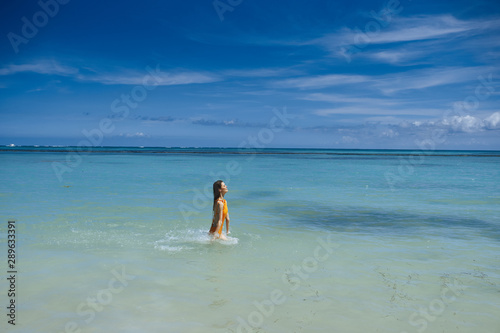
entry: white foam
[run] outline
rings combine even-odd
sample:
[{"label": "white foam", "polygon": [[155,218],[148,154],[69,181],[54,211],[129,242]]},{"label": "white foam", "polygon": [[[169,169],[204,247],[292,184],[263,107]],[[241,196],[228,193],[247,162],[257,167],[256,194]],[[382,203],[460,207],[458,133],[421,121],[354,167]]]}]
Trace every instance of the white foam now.
[{"label": "white foam", "polygon": [[187,250],[195,249],[197,245],[209,245],[215,243],[226,245],[234,245],[238,244],[239,238],[228,236],[226,240],[218,239],[213,240],[211,235],[208,234],[207,230],[203,229],[186,229],[184,230],[173,230],[166,233],[163,239],[154,242],[155,249],[158,249],[163,251],[176,252]]},{"label": "white foam", "polygon": [[155,249],[162,250],[160,251],[175,252],[179,252],[186,249],[192,249],[194,248],[180,246],[176,246],[160,245],[155,245]]},{"label": "white foam", "polygon": [[227,236],[227,240],[218,239],[214,240],[217,241],[219,243],[226,245],[234,245],[238,244],[239,239],[234,237]]}]

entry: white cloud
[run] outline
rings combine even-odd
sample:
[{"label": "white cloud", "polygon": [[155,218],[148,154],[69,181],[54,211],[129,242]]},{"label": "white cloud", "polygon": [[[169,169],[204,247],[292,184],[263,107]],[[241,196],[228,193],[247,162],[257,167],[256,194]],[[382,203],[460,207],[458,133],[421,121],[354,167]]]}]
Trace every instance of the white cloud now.
[{"label": "white cloud", "polygon": [[383,137],[393,138],[399,136],[399,132],[392,130],[394,129],[389,129],[387,130],[382,132],[381,135]]},{"label": "white cloud", "polygon": [[344,103],[365,104],[369,104],[381,106],[393,106],[398,104],[392,99],[386,98],[370,98],[353,96],[349,96],[338,94],[313,93],[299,99],[313,101],[335,103]]},{"label": "white cloud", "polygon": [[495,112],[485,119],[484,120],[484,124],[485,128],[490,129],[500,129],[500,112]]},{"label": "white cloud", "polygon": [[483,122],[479,119],[469,115],[464,116],[454,116],[447,118],[443,119],[442,124],[449,127],[453,130],[459,132],[473,133],[481,130],[483,126]]},{"label": "white cloud", "polygon": [[454,84],[477,80],[477,76],[483,73],[493,72],[493,68],[483,67],[439,67],[437,68],[430,68],[406,71],[401,73],[389,74],[381,76],[378,80],[374,80],[373,86],[377,88],[385,94],[390,95],[402,91],[413,90],[417,90],[446,85]]},{"label": "white cloud", "polygon": [[149,77],[153,79],[148,81],[148,84],[153,84],[158,83],[159,86],[180,85],[202,83],[208,83],[221,80],[219,78],[213,75],[204,73],[193,72],[173,73],[161,72],[151,76],[145,69],[143,72],[133,71],[126,73],[109,73],[93,75],[81,74],[76,77],[79,81],[96,82],[107,85],[143,85],[145,78]]},{"label": "white cloud", "polygon": [[0,75],[12,75],[24,72],[29,72],[47,75],[55,75],[71,77],[80,81],[89,82],[95,82],[107,85],[142,85],[148,76],[154,80],[148,80],[148,84],[157,84],[161,86],[178,85],[204,83],[216,82],[222,79],[210,73],[188,71],[166,72],[160,70],[159,66],[149,70],[145,69],[141,71],[126,69],[118,70],[114,72],[105,72],[86,68],[84,73],[77,68],[60,64],[59,62],[51,60],[51,61],[42,60],[37,62],[18,65],[9,65],[0,69]]},{"label": "white cloud", "polygon": [[467,32],[472,33],[476,30],[480,30],[486,27],[485,22],[479,21],[465,21],[457,19],[450,15],[444,15],[432,16],[428,15],[426,16],[404,17],[399,17],[395,18],[393,23],[390,24],[388,30],[383,30],[377,35],[372,37],[369,42],[379,44],[434,39],[446,37],[460,33],[462,34]]},{"label": "white cloud", "polygon": [[401,119],[397,117],[393,116],[373,116],[364,118],[365,123],[376,124],[396,124],[396,125],[401,123]]},{"label": "white cloud", "polygon": [[359,143],[359,140],[357,138],[349,136],[343,136],[341,140],[342,143],[347,144],[352,144]]},{"label": "white cloud", "polygon": [[119,136],[124,137],[130,138],[141,137],[148,137],[148,135],[147,135],[142,132],[137,132],[135,133],[123,133],[119,134]]},{"label": "white cloud", "polygon": [[309,89],[322,88],[331,86],[351,84],[360,83],[366,82],[371,80],[371,78],[367,76],[359,75],[352,75],[332,74],[330,75],[307,76],[305,77],[288,79],[276,81],[274,85],[281,88],[290,88]]},{"label": "white cloud", "polygon": [[401,48],[397,49],[387,50],[370,53],[362,53],[368,57],[372,59],[381,63],[386,63],[394,65],[405,64],[416,59],[420,59],[430,51],[426,48],[424,52],[422,49],[417,50],[412,48]]},{"label": "white cloud", "polygon": [[443,60],[442,53],[476,52],[476,57],[484,59],[483,63],[495,63],[498,58],[492,48],[499,46],[498,37],[500,22],[499,18],[463,20],[450,15],[421,15],[412,17],[394,16],[385,26],[372,17],[367,17],[363,24],[359,26],[344,27],[336,31],[305,42],[299,45],[311,45],[318,46],[328,51],[331,56],[340,58],[349,62],[355,57],[361,57],[377,63],[389,64],[398,66],[408,65],[435,64],[436,59],[429,59],[428,56],[432,55]]},{"label": "white cloud", "polygon": [[[424,89],[439,86],[454,84],[477,80],[477,76],[481,74],[496,72],[497,68],[482,66],[475,67],[443,67],[416,69],[407,71],[380,75],[334,74],[299,77],[275,81],[271,85],[275,88],[318,89],[337,86],[355,85],[357,93],[369,90],[375,90],[381,92],[386,95],[392,95],[400,91]],[[338,100],[340,96],[321,94],[310,95],[303,99],[330,101]]]},{"label": "white cloud", "polygon": [[481,131],[486,130],[495,130],[500,129],[500,112],[495,112],[487,117],[483,119],[476,117],[468,115],[464,116],[453,116],[442,120],[442,124],[445,126],[451,127],[452,130],[460,132],[472,133]]},{"label": "white cloud", "polygon": [[11,75],[24,72],[32,72],[42,74],[67,76],[74,75],[78,73],[78,69],[71,67],[62,65],[55,61],[47,61],[45,60],[37,62],[28,64],[14,65],[12,64],[2,68],[0,68],[0,75]]},{"label": "white cloud", "polygon": [[370,115],[375,117],[380,116],[434,116],[443,110],[438,109],[424,108],[398,108],[397,106],[393,108],[383,107],[374,106],[369,104],[359,104],[361,105],[346,106],[342,107],[326,108],[316,109],[311,113],[321,116],[327,116],[335,114],[366,115]]},{"label": "white cloud", "polygon": [[368,45],[380,45],[405,42],[410,42],[430,40],[450,40],[458,35],[463,36],[474,36],[488,30],[492,30],[497,29],[500,25],[498,20],[461,20],[449,15],[422,15],[411,17],[395,17],[384,27],[374,19],[370,19],[366,20],[366,25],[374,26],[378,25],[381,29],[368,31],[367,26],[349,28],[345,27],[338,31],[310,41],[304,44],[318,45],[322,46],[329,50],[334,54],[338,55],[342,55],[342,50],[341,46],[355,46],[361,49]]},{"label": "white cloud", "polygon": [[224,75],[238,77],[276,77],[285,75],[288,76],[295,75],[299,75],[302,73],[298,70],[287,68],[260,68],[258,69],[252,69],[232,70],[228,70],[223,72]]},{"label": "white cloud", "polygon": [[398,128],[409,130],[423,130],[423,131],[435,129],[447,130],[455,132],[470,133],[475,133],[487,130],[500,130],[500,112],[495,112],[483,119],[471,115],[459,116],[453,116],[442,119],[438,121],[415,121],[410,123],[405,121],[398,124]]}]

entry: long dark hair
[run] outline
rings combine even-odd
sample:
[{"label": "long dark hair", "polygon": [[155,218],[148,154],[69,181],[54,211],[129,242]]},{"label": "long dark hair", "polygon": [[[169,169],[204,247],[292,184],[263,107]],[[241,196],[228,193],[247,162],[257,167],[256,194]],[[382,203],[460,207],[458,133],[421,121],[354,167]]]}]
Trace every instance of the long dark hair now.
[{"label": "long dark hair", "polygon": [[213,205],[213,211],[215,210],[215,206],[217,201],[221,196],[221,194],[220,189],[221,191],[223,181],[221,180],[217,180],[213,185],[214,202]]}]

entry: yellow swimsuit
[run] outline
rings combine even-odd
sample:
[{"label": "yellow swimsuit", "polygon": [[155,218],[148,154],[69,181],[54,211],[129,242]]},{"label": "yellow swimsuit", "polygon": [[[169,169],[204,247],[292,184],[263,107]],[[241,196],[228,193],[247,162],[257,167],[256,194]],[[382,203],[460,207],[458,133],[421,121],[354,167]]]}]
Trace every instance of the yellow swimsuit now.
[{"label": "yellow swimsuit", "polygon": [[[224,224],[225,221],[228,213],[228,209],[226,200],[224,199],[222,199],[224,204],[223,208],[222,223],[219,230],[218,231],[219,236],[221,235]],[[215,213],[214,215],[212,225],[209,232],[211,233],[215,233],[217,228],[218,221],[215,221]]]}]

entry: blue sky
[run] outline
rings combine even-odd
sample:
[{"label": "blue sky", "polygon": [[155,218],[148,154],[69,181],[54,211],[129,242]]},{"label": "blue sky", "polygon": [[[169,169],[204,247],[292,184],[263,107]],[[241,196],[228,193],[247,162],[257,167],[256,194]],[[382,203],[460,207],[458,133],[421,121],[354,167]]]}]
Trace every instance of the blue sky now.
[{"label": "blue sky", "polygon": [[[238,147],[253,138],[262,147],[367,148],[416,149],[423,142],[431,143],[435,149],[500,149],[500,3],[496,1],[429,1],[425,0],[357,1],[263,1],[259,0],[115,1],[43,0],[1,3],[0,84],[0,144],[33,145],[78,145],[84,140],[107,146],[185,146]],[[270,130],[277,113],[286,115],[278,130]]]}]

